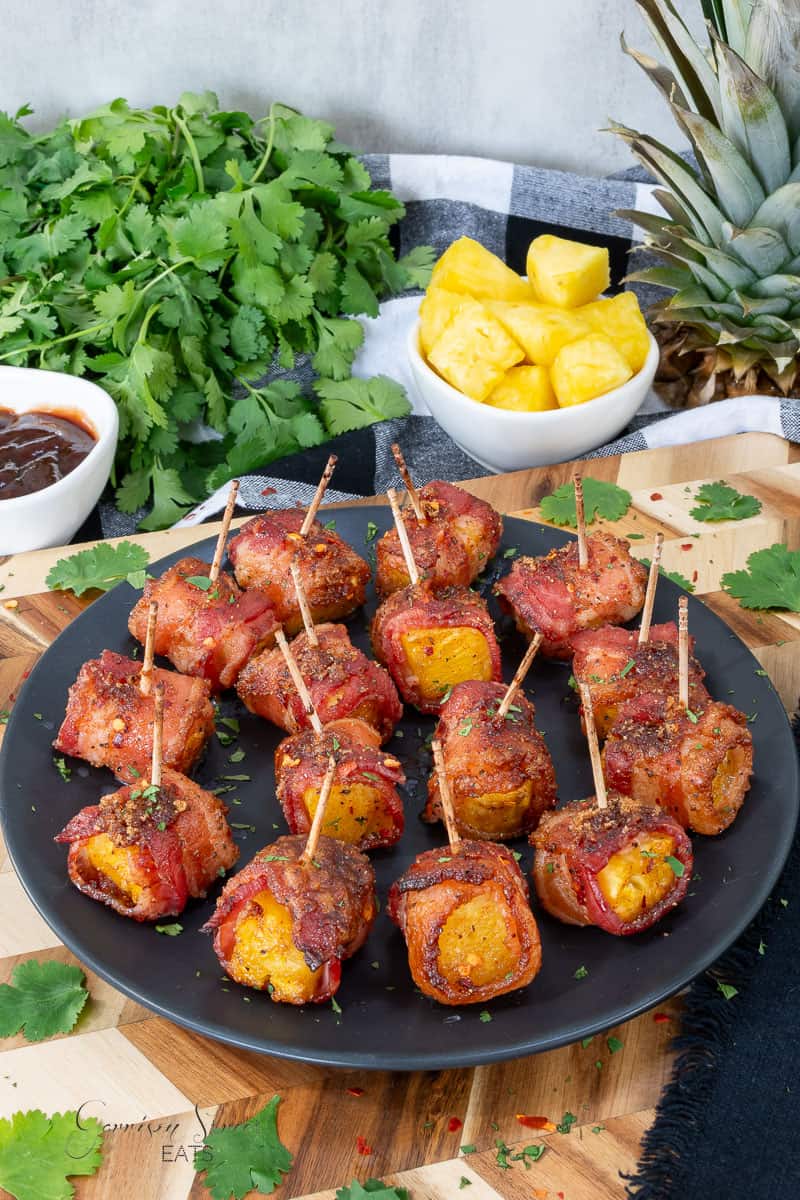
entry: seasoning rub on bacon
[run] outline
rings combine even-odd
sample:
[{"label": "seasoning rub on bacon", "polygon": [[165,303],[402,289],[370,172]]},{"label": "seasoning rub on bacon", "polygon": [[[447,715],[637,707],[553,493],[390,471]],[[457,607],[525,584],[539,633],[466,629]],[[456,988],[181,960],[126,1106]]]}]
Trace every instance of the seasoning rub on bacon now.
[{"label": "seasoning rub on bacon", "polygon": [[629,553],[629,543],[606,532],[586,536],[580,482],[576,475],[576,500],[578,504],[578,539],[539,557],[521,556],[515,560],[510,572],[494,586],[502,606],[512,614],[520,631],[530,640],[538,631],[543,634],[542,653],[547,657],[566,660],[573,653],[575,635],[583,630],[625,623],[641,610],[645,595],[646,569]]},{"label": "seasoning rub on bacon", "polygon": [[[469,586],[497,550],[502,533],[502,518],[490,505],[453,484],[438,479],[416,490],[399,447],[395,444],[392,449],[407,489],[413,515],[406,511],[406,524],[410,545],[421,577],[433,587]],[[397,531],[393,528],[376,543],[376,588],[383,597],[411,583]]]}]

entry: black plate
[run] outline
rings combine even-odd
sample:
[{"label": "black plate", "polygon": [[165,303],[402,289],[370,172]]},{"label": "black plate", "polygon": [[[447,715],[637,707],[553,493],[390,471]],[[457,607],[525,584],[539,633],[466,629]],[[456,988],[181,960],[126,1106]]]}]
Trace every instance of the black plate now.
[{"label": "black plate", "polygon": [[[480,1019],[481,1006],[447,1009],[420,995],[411,984],[403,939],[382,911],[364,950],[344,965],[338,1015],[329,1004],[295,1009],[226,981],[201,926],[211,913],[216,895],[190,905],[180,919],[185,932],[172,938],[123,918],[81,895],[67,880],[65,849],[51,840],[76,810],[114,788],[111,775],[72,760],[72,781],[63,784],[52,764],[51,740],[63,715],[67,689],[83,661],[108,648],[126,653],[132,649],[125,622],[136,595],[122,584],[75,619],[43,656],[18,698],[8,725],[0,765],[0,804],[7,847],[28,894],[50,927],[81,960],[122,991],[154,1011],[196,1031],[242,1047],[318,1063],[364,1068],[425,1069],[474,1065],[551,1048],[614,1026],[665,999],[709,965],[733,942],[762,905],[779,874],[791,842],[798,811],[798,768],[792,736],[782,704],[752,654],[721,620],[698,600],[690,599],[690,623],[712,692],[752,715],[756,771],[750,795],[733,829],[716,839],[695,837],[696,877],[685,903],[651,931],[627,939],[562,925],[539,911],[544,967],[529,988],[486,1005],[492,1020]],[[253,779],[237,786],[228,819],[256,828],[236,831],[243,863],[286,828],[274,791],[272,755],[281,733],[227,696],[221,710],[240,719],[240,739],[225,749],[215,738],[196,776],[210,788],[219,776],[249,774]],[[592,789],[588,760],[565,665],[535,663],[527,686],[555,763],[561,799],[586,796]],[[373,854],[382,905],[389,886],[418,852],[443,843],[442,830],[419,821],[431,756],[425,745],[435,722],[408,711],[390,748],[405,763],[407,828],[398,848]],[[509,567],[503,548],[537,555],[568,540],[559,530],[507,518],[503,546],[490,570],[484,590]],[[370,521],[382,532],[391,521],[387,508],[359,507],[335,511],[336,530],[363,554]],[[655,620],[675,618],[679,588],[662,579],[655,607]],[[503,619],[504,673],[508,680],[525,647]],[[354,642],[368,650],[365,615],[359,613],[350,624]],[[191,550],[210,561],[214,545],[208,539]],[[229,755],[239,746],[247,752],[244,761],[231,765]],[[532,851],[521,841],[522,867],[529,870]],[[177,553],[152,567],[157,574],[181,556]],[[576,981],[575,972],[584,966],[588,974]]]}]

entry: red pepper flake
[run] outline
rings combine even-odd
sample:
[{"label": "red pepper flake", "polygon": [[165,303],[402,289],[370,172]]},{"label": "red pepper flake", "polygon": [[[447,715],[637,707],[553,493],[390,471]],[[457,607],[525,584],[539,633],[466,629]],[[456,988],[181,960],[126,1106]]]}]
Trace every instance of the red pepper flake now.
[{"label": "red pepper flake", "polygon": [[11,692],[13,693],[10,693],[8,698],[10,703],[15,701],[17,697],[15,692]]},{"label": "red pepper flake", "polygon": [[360,1097],[364,1095],[364,1089],[359,1087],[349,1087],[345,1089],[347,1093],[355,1097]]},{"label": "red pepper flake", "polygon": [[663,495],[659,492],[655,492],[651,494],[650,499],[653,501],[659,501],[663,499]]},{"label": "red pepper flake", "polygon": [[264,489],[259,493],[263,496],[268,496],[276,493],[276,489],[273,487],[268,487]]},{"label": "red pepper flake", "polygon": [[459,1131],[463,1126],[463,1121],[457,1117],[454,1116],[449,1119],[448,1126],[448,1132],[453,1133]]},{"label": "red pepper flake", "polygon": [[693,547],[693,543],[684,543],[679,547],[684,551],[690,551]]},{"label": "red pepper flake", "polygon": [[558,1191],[557,1196],[560,1200],[564,1200],[565,1195],[563,1191]]},{"label": "red pepper flake", "polygon": [[364,1156],[370,1156],[373,1152],[372,1148],[361,1135],[358,1135],[356,1140],[357,1144],[357,1154]]},{"label": "red pepper flake", "polygon": [[692,578],[692,582],[695,583],[697,582],[699,576],[698,569],[693,572]]},{"label": "red pepper flake", "polygon": [[656,1012],[653,1017],[653,1021],[656,1023],[660,1023],[669,1022],[671,1019],[670,1015],[662,1012]]},{"label": "red pepper flake", "polygon": [[26,669],[23,673],[22,675],[22,679],[24,680],[28,678],[30,674],[30,669]]},{"label": "red pepper flake", "polygon": [[543,1130],[550,1132],[554,1132],[557,1128],[555,1124],[546,1117],[529,1115],[517,1113],[515,1118],[523,1127],[532,1129]]}]

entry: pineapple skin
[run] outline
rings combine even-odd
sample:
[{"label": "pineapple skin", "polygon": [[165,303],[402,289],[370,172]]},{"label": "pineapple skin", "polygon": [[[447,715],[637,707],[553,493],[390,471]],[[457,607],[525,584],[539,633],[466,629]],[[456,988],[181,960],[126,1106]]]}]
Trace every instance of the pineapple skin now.
[{"label": "pineapple skin", "polygon": [[452,317],[463,307],[466,301],[465,296],[442,288],[430,286],[421,303],[419,312],[420,320],[419,336],[421,349],[426,357]]},{"label": "pineapple skin", "polygon": [[624,292],[611,298],[597,300],[575,311],[594,331],[604,334],[616,345],[634,373],[638,373],[644,365],[650,350],[649,333],[636,296],[633,292]]},{"label": "pineapple skin", "polygon": [[523,360],[525,352],[509,335],[503,325],[479,301],[469,300],[450,320],[429,353],[429,362],[444,379],[465,395],[480,402],[484,401],[509,369]]},{"label": "pineapple skin", "polygon": [[560,349],[566,344],[590,333],[592,329],[590,322],[582,318],[578,313],[547,305],[531,304],[524,305],[499,301],[487,301],[487,307],[503,324],[514,339],[525,351],[527,362],[551,367]]},{"label": "pineapple skin", "polygon": [[548,369],[541,365],[519,365],[511,368],[486,399],[486,405],[518,412],[539,412],[558,409],[558,402],[552,387]]},{"label": "pineapple skin", "polygon": [[551,370],[551,380],[560,407],[574,406],[603,395],[626,382],[632,377],[633,371],[619,350],[609,338],[602,334],[593,333],[564,347],[558,354]]},{"label": "pineapple skin", "polygon": [[595,299],[610,286],[610,271],[609,254],[607,249],[549,235],[542,235],[531,242],[527,256],[527,272],[538,298],[545,303],[564,309],[577,308]]},{"label": "pineapple skin", "polygon": [[531,300],[533,296],[530,285],[500,259],[475,240],[467,237],[461,237],[451,244],[435,265],[431,277],[430,286],[480,299],[487,298],[523,302]]}]

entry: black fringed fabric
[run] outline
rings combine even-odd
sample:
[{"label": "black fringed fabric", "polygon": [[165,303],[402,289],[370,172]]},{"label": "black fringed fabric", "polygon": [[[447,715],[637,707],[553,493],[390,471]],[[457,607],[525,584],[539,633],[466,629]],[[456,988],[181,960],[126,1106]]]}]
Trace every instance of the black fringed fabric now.
[{"label": "black fringed fabric", "polygon": [[[658,1105],[655,1122],[644,1139],[642,1155],[635,1176],[628,1178],[626,1194],[636,1200],[792,1200],[800,1196],[800,1155],[797,1151],[800,1090],[800,837],[796,836],[786,867],[768,903],[735,946],[691,986],[686,1001],[681,1033],[673,1044],[678,1054],[671,1080]],[[737,994],[726,1000],[720,984],[737,988]],[[794,719],[794,733],[800,751],[800,714]]]}]

